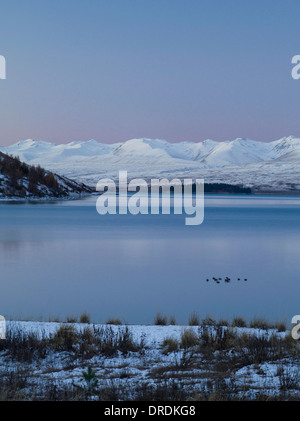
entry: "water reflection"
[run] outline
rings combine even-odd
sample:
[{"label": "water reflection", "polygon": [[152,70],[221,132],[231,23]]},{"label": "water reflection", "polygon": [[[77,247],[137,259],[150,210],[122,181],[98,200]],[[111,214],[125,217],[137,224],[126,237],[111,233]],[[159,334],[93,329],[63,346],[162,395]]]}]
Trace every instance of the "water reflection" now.
[{"label": "water reflection", "polygon": [[[9,316],[37,317],[62,316],[88,311],[95,320],[104,321],[110,316],[120,317],[131,323],[151,323],[157,311],[174,315],[179,322],[186,322],[190,313],[196,310],[201,316],[230,317],[238,315],[248,318],[257,315],[274,320],[299,314],[299,309],[297,297],[300,291],[298,277],[300,266],[299,258],[300,244],[300,200],[296,197],[208,196],[205,200],[205,220],[201,226],[187,228],[184,224],[184,215],[112,216],[100,217],[95,210],[96,196],[83,201],[59,202],[54,205],[38,204],[0,205],[0,253],[1,275],[0,313]],[[227,277],[237,280],[226,283],[206,282],[207,278]],[[247,282],[238,282],[237,278],[247,278]]]}]

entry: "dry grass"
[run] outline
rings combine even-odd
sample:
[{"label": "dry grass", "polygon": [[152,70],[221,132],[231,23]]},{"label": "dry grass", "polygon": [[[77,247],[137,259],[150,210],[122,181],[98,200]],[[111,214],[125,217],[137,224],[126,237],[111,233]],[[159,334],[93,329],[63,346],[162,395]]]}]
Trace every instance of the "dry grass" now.
[{"label": "dry grass", "polygon": [[198,326],[200,325],[200,321],[198,316],[196,312],[193,312],[189,317],[189,318],[188,322],[189,326]]},{"label": "dry grass", "polygon": [[105,323],[108,325],[121,325],[123,324],[121,319],[119,318],[109,318]]},{"label": "dry grass", "polygon": [[251,329],[252,328],[256,328],[266,330],[273,328],[273,326],[267,321],[263,318],[259,317],[257,317],[252,320],[251,320],[249,325]]},{"label": "dry grass", "polygon": [[232,327],[247,327],[247,322],[241,317],[235,317],[232,321]]},{"label": "dry grass", "polygon": [[159,312],[158,312],[155,317],[154,322],[155,325],[166,326],[167,324],[167,317],[163,315]]},{"label": "dry grass", "polygon": [[[300,364],[299,353],[299,343],[293,339],[289,333],[284,336],[269,330],[260,318],[252,320],[252,326],[263,328],[259,334],[226,326],[224,321],[220,321],[214,325],[211,318],[207,317],[198,328],[185,328],[179,339],[169,336],[164,339],[154,353],[146,348],[142,340],[137,343],[128,326],[92,325],[78,326],[68,323],[61,324],[53,334],[49,335],[24,332],[14,328],[8,330],[6,340],[0,341],[0,352],[6,363],[2,365],[0,375],[0,400],[86,400],[90,398],[85,389],[76,388],[71,381],[73,372],[84,371],[91,365],[99,384],[93,391],[93,400],[189,400],[209,401],[226,400],[300,400],[300,377],[297,368]],[[248,368],[251,373],[262,377],[262,386],[236,380],[235,375],[242,368]],[[278,368],[274,375],[276,382],[268,379],[264,382],[266,362]],[[60,385],[51,380],[51,373],[60,373],[67,376],[68,381]],[[159,315],[158,320],[163,322],[169,320],[164,316]],[[44,366],[43,372],[37,374],[36,367]],[[240,327],[240,317],[236,323]],[[274,385],[279,383],[277,390]]]},{"label": "dry grass", "polygon": [[174,352],[178,351],[179,347],[179,342],[175,339],[171,337],[168,337],[164,339],[161,345],[161,349],[163,354],[166,355],[172,352]]},{"label": "dry grass", "polygon": [[79,318],[80,323],[87,324],[89,324],[91,322],[90,317],[88,313],[85,312],[80,315],[80,320]]},{"label": "dry grass", "polygon": [[196,333],[191,329],[185,329],[181,335],[180,346],[181,348],[186,349],[193,347],[194,347],[199,343],[199,339]]},{"label": "dry grass", "polygon": [[172,314],[169,318],[169,325],[176,325],[177,324],[176,321],[174,314],[173,316]]}]

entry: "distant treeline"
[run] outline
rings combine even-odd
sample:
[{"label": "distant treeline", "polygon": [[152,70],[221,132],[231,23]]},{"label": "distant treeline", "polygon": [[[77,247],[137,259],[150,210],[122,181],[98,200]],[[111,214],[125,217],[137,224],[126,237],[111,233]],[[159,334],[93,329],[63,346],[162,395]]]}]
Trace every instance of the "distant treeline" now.
[{"label": "distant treeline", "polygon": [[[251,194],[252,192],[251,188],[237,185],[233,185],[224,183],[204,183],[204,193],[226,194]],[[192,190],[194,194],[196,191],[196,183],[194,183],[192,187]],[[171,194],[174,193],[174,186],[170,185],[170,190]],[[150,181],[148,183],[148,192],[150,193],[151,190]],[[117,184],[116,187],[116,191],[119,192],[119,188]],[[162,189],[160,186],[160,191],[162,191]]]},{"label": "distant treeline", "polygon": [[[204,186],[204,192],[207,193],[214,193],[245,194],[250,194],[252,193],[251,188],[236,185],[232,185],[223,183],[205,183]],[[193,191],[194,193],[196,189],[196,185],[194,183],[193,187]]]}]

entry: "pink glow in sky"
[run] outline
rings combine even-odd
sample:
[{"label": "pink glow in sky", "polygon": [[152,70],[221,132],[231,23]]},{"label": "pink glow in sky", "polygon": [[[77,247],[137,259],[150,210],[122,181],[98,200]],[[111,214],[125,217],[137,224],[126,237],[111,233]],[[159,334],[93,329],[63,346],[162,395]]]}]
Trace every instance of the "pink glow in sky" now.
[{"label": "pink glow in sky", "polygon": [[207,138],[223,140],[245,137],[266,142],[290,135],[300,136],[300,82],[291,78],[291,58],[300,51],[299,1],[255,0],[251,2],[212,0],[132,0],[128,3],[121,0],[93,0],[86,2],[77,0],[29,1],[17,0],[1,5],[0,54],[5,56],[7,63],[7,80],[0,80],[0,144],[7,145],[28,138],[59,143],[91,139],[111,143],[139,137],[160,138],[170,141],[199,141]]}]

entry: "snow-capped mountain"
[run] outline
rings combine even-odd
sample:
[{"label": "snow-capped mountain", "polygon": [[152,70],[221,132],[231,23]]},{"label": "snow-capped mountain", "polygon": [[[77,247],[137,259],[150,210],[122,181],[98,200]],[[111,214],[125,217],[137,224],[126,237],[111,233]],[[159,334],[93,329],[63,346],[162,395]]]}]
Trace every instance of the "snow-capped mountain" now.
[{"label": "snow-capped mountain", "polygon": [[208,182],[221,182],[233,184],[241,184],[263,190],[281,190],[300,189],[300,138],[290,136],[271,142],[261,142],[240,138],[230,141],[219,142],[212,140],[207,140],[200,142],[185,142],[173,143],[159,139],[132,139],[122,143],[108,144],[102,143],[92,140],[85,142],[80,141],[62,144],[31,140],[25,140],[6,147],[0,147],[1,152],[19,157],[23,161],[32,165],[40,165],[49,170],[91,185],[95,186],[99,179],[104,177],[117,178],[119,170],[127,170],[129,177],[158,178],[182,177],[197,178],[203,178]]}]

